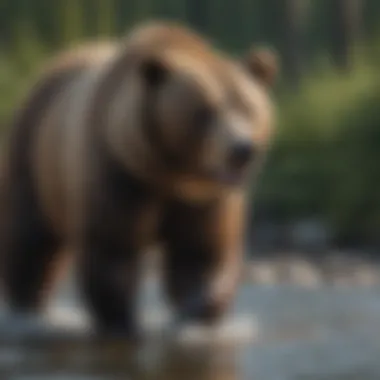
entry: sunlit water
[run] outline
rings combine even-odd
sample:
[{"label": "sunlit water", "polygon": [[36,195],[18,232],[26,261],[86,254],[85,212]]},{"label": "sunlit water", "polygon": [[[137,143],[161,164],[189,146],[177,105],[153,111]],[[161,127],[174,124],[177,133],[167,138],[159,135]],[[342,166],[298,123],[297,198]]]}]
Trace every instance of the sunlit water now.
[{"label": "sunlit water", "polygon": [[[380,380],[380,288],[375,284],[364,286],[353,285],[337,286],[322,285],[309,274],[303,284],[277,283],[261,280],[258,284],[248,280],[240,290],[234,310],[226,323],[224,339],[214,342],[192,344],[172,345],[156,338],[164,310],[156,282],[153,278],[147,282],[144,290],[143,305],[145,320],[152,333],[152,339],[137,351],[124,349],[118,345],[68,346],[54,346],[35,348],[0,347],[0,379],[19,380],[69,380],[128,379],[145,380],[149,379],[172,380],[190,379],[203,380]],[[80,319],[81,315],[73,312],[76,300],[68,286],[62,288],[52,306],[59,318]],[[262,278],[269,278],[267,272],[262,268]]]}]

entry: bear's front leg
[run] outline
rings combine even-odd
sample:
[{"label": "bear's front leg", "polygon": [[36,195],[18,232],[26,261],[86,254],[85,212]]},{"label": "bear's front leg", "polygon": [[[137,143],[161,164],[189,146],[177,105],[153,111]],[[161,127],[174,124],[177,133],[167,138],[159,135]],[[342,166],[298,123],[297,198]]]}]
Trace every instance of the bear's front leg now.
[{"label": "bear's front leg", "polygon": [[137,312],[138,281],[140,277],[140,267],[141,255],[135,242],[134,221],[142,206],[141,200],[129,192],[130,187],[114,186],[116,190],[109,186],[114,183],[108,180],[102,188],[107,191],[93,200],[88,198],[79,243],[78,271],[77,276],[82,297],[85,306],[94,325],[96,335],[103,337],[124,338],[128,340],[135,341],[140,335]]},{"label": "bear's front leg", "polygon": [[171,204],[167,211],[164,227],[164,239],[166,251],[164,260],[165,282],[164,286],[171,303],[178,313],[178,322],[197,322],[209,324],[215,324],[225,315],[234,298],[239,281],[243,256],[242,243],[243,221],[243,207],[244,199],[241,194],[232,194],[226,198],[208,205],[189,205],[178,203]]},{"label": "bear's front leg", "polygon": [[96,335],[115,338],[123,338],[134,341],[139,337],[139,331],[136,302],[138,275],[138,260],[136,256],[130,252],[125,252],[110,242],[100,242],[98,237],[94,242],[87,244],[81,254],[78,277],[84,303],[94,324]]}]

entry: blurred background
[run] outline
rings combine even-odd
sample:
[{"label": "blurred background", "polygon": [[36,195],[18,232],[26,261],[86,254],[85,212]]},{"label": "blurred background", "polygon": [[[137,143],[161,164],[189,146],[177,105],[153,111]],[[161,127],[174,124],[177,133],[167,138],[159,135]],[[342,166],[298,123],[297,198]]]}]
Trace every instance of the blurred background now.
[{"label": "blurred background", "polygon": [[[172,369],[150,378],[176,379],[180,376],[191,379],[304,380],[380,380],[380,323],[379,268],[376,261],[380,251],[380,0],[0,0],[0,129],[5,132],[12,113],[38,72],[41,63],[56,51],[85,40],[121,36],[138,22],[156,18],[175,20],[191,26],[211,39],[216,45],[232,54],[241,54],[252,44],[273,47],[281,57],[281,74],[273,93],[278,109],[278,130],[271,153],[257,188],[252,195],[252,212],[247,228],[248,253],[255,265],[248,267],[249,284],[243,287],[237,303],[238,316],[245,314],[258,321],[259,341],[247,349],[232,366],[221,370],[201,369],[188,360],[186,370]],[[0,346],[0,376],[7,375],[4,379],[31,379],[23,373],[23,377],[9,376],[21,358],[8,355]],[[48,379],[101,378],[97,369],[94,377],[76,377],[68,370],[61,378],[56,373]],[[59,295],[57,303],[71,305],[71,291],[63,290]],[[331,260],[318,274],[314,263],[323,258]],[[277,285],[282,274],[286,280],[293,279],[291,286]],[[181,362],[170,353],[168,364]],[[155,282],[147,293],[156,294]],[[332,277],[336,287],[325,286]],[[285,257],[292,265],[284,266],[281,260]],[[155,295],[147,303],[156,307]],[[54,372],[59,365],[53,362]]]},{"label": "blurred background", "polygon": [[41,62],[54,52],[87,39],[120,36],[139,21],[155,18],[171,19],[185,23],[204,33],[217,45],[234,54],[242,53],[253,43],[273,47],[280,54],[282,67],[281,76],[275,91],[279,117],[278,133],[270,158],[255,195],[255,212],[249,224],[248,238],[252,245],[252,252],[259,252],[300,248],[325,250],[332,246],[374,254],[380,249],[380,177],[378,173],[380,158],[380,114],[378,110],[380,102],[380,2],[375,0],[55,0],[0,0],[0,127],[5,130],[12,111],[33,79]]}]

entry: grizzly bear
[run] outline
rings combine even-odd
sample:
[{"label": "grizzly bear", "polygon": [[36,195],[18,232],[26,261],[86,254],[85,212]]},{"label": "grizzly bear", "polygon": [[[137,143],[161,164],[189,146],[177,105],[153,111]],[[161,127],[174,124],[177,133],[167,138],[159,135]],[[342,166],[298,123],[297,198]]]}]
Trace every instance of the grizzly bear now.
[{"label": "grizzly bear", "polygon": [[19,315],[40,315],[52,287],[63,249],[73,254],[80,293],[97,334],[117,334],[132,339],[139,330],[136,302],[142,252],[153,243],[163,248],[163,286],[175,314],[180,318],[201,323],[216,323],[227,311],[236,291],[243,259],[242,242],[248,184],[254,180],[269,147],[273,129],[273,111],[269,91],[276,74],[277,64],[272,52],[253,49],[242,59],[232,58],[218,51],[204,38],[187,28],[173,23],[153,22],[136,27],[121,41],[91,45],[65,52],[50,62],[18,112],[11,129],[4,162],[2,205],[4,230],[1,242],[3,291],[10,312]]}]

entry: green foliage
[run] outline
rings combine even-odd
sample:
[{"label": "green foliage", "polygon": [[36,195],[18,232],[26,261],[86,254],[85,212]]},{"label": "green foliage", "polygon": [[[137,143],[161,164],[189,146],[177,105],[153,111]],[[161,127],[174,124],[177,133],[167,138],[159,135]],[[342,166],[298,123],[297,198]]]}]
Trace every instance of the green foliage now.
[{"label": "green foliage", "polygon": [[0,129],[3,129],[11,116],[12,112],[23,96],[34,76],[38,68],[40,62],[44,60],[47,54],[47,50],[41,40],[38,36],[34,27],[29,20],[20,20],[17,25],[13,38],[12,44],[13,48],[11,53],[5,54],[0,54]]},{"label": "green foliage", "polygon": [[335,229],[336,236],[342,238],[355,237],[363,239],[375,239],[380,225],[380,177],[378,173],[378,164],[380,160],[380,114],[378,110],[380,102],[380,81],[377,63],[370,64],[362,61],[357,63],[356,68],[348,75],[339,74],[331,67],[326,67],[309,76],[297,93],[292,95],[286,94],[280,95],[279,128],[274,146],[259,191],[259,200],[270,209],[275,208],[277,215],[289,219],[312,214],[321,217]]}]

